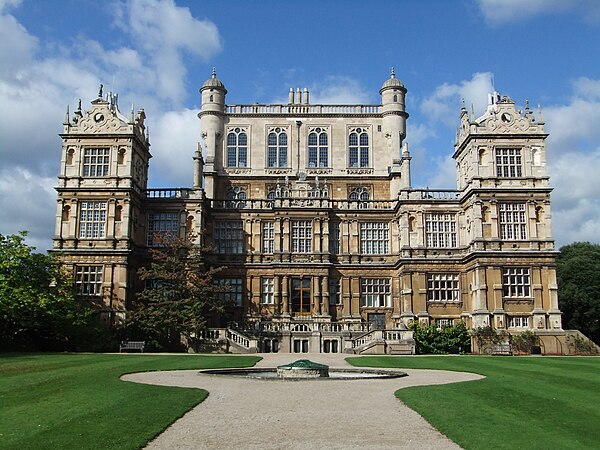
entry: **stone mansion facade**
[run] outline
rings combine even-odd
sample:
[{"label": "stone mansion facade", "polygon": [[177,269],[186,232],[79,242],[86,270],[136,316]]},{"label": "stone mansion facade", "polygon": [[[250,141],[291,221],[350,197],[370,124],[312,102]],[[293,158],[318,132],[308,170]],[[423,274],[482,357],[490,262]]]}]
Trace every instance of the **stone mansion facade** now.
[{"label": "stone mansion facade", "polygon": [[397,353],[414,353],[410,322],[441,325],[464,321],[469,328],[488,326],[513,332],[532,330],[541,337],[544,353],[560,353],[564,338],[557,296],[554,243],[551,230],[550,188],[546,165],[545,127],[540,112],[518,111],[512,99],[492,93],[486,113],[477,118],[462,107],[453,157],[456,163],[456,190],[413,189],[411,185],[411,157],[406,141],[405,87],[393,72],[380,89],[380,105],[312,105],[308,90],[290,90],[288,104],[226,104],[227,89],[214,72],[201,88],[200,125],[202,141],[193,155],[194,183],[190,188],[148,189],[148,169],[151,156],[143,109],[126,117],[117,108],[116,96],[99,94],[87,112],[80,108],[65,117],[53,251],[73,269],[77,293],[94,301],[109,324],[122,319],[140,283],[136,270],[147,262],[156,233],[193,234],[199,245],[206,246],[205,262],[223,268],[216,282],[231,286],[224,295],[235,305],[226,321],[216,319],[206,339],[235,351]]}]

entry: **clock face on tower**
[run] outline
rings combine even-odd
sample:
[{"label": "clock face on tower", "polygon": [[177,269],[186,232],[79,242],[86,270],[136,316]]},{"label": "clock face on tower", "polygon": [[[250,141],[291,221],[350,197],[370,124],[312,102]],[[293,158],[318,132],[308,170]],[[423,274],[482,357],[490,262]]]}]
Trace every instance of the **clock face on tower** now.
[{"label": "clock face on tower", "polygon": [[99,123],[103,121],[104,120],[104,116],[103,114],[99,112],[94,115],[94,121],[97,123]]},{"label": "clock face on tower", "polygon": [[508,113],[502,113],[501,116],[502,123],[503,122],[507,124],[512,122],[512,116]]}]

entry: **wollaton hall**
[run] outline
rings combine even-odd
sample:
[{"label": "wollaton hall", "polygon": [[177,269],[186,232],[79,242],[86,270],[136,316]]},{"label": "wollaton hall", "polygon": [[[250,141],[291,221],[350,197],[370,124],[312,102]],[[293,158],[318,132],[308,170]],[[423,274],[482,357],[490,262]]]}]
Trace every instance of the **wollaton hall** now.
[{"label": "wollaton hall", "polygon": [[416,320],[422,325],[465,322],[468,328],[488,326],[514,333],[532,329],[540,338],[544,353],[564,353],[565,338],[557,298],[555,247],[551,230],[550,187],[547,171],[544,123],[540,111],[516,110],[514,100],[491,93],[486,112],[479,118],[462,108],[453,156],[456,168],[457,190],[412,189],[411,182],[411,156],[406,142],[405,86],[393,73],[380,89],[380,105],[312,105],[308,90],[290,90],[287,104],[226,104],[226,87],[214,74],[201,86],[200,143],[189,159],[194,181],[190,188],[148,189],[148,171],[151,155],[143,110],[126,116],[119,111],[115,96],[99,94],[87,112],[80,108],[65,117],[53,251],[73,269],[78,294],[101,306],[101,316],[110,323],[123,319],[137,291],[144,287],[136,272],[147,262],[157,234],[193,235],[205,250],[205,263],[223,268],[215,282],[231,286],[224,295],[232,306],[225,317],[215,318],[208,336],[231,351],[390,353],[414,353],[413,333],[406,328]]}]

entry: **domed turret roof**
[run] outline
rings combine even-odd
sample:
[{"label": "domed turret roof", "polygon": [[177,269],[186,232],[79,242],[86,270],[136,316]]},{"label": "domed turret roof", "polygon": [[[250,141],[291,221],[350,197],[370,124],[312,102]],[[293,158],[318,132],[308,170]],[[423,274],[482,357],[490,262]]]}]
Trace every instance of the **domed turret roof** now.
[{"label": "domed turret roof", "polygon": [[216,88],[224,90],[226,94],[227,91],[222,81],[218,80],[216,76],[216,70],[213,66],[212,76],[208,80],[204,82],[201,89],[208,88]]},{"label": "domed turret roof", "polygon": [[386,81],[384,83],[381,89],[382,90],[393,87],[399,87],[404,88],[403,84],[400,80],[395,77],[395,72],[393,67],[392,66],[390,78]]}]

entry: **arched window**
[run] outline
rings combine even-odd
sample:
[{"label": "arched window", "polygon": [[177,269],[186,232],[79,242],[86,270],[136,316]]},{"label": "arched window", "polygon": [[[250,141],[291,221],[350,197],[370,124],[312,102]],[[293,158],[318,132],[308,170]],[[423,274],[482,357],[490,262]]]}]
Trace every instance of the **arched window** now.
[{"label": "arched window", "polygon": [[236,128],[230,131],[227,136],[227,167],[247,167],[248,141],[246,131],[240,128]]},{"label": "arched window", "polygon": [[308,135],[308,166],[312,168],[319,167],[328,167],[328,136],[327,131],[321,128],[313,128]]},{"label": "arched window", "polygon": [[225,207],[228,208],[245,208],[246,204],[245,200],[247,198],[245,189],[241,187],[235,187],[229,191],[226,196]]},{"label": "arched window", "polygon": [[287,158],[288,143],[287,134],[285,129],[278,127],[270,130],[268,136],[267,167],[288,167],[288,156]]},{"label": "arched window", "polygon": [[349,163],[350,167],[369,167],[369,137],[366,129],[360,128],[354,128],[350,130],[349,139]]},{"label": "arched window", "polygon": [[368,189],[367,189],[363,187],[357,187],[352,189],[350,193],[349,198],[351,201],[367,201],[371,198],[370,197]]}]

